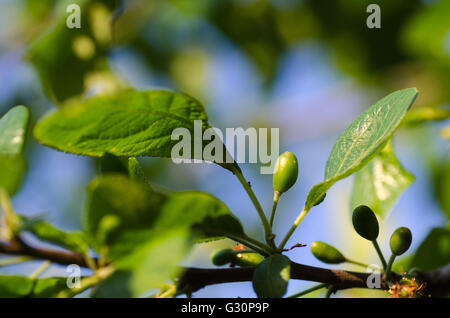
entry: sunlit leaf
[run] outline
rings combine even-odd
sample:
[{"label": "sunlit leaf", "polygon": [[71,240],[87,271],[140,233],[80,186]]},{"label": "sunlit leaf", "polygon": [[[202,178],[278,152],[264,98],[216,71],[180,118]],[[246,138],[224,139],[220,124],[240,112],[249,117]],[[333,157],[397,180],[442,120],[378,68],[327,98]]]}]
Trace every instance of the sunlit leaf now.
[{"label": "sunlit leaf", "polygon": [[379,152],[368,164],[355,174],[352,197],[351,202],[352,210],[360,205],[368,205],[378,215],[383,218],[389,210],[390,210],[401,194],[414,180],[414,176],[404,169],[394,154],[392,148],[390,141],[381,152]]},{"label": "sunlit leaf", "polygon": [[27,108],[23,106],[17,106],[10,109],[0,120],[0,187],[4,187],[11,196],[13,194],[18,190],[24,173],[26,168],[26,161],[22,154],[23,150],[27,127],[29,119],[29,112]]},{"label": "sunlit leaf", "polygon": [[354,120],[350,125],[336,141],[333,147],[325,168],[325,172],[324,181],[312,187],[308,195],[305,205],[305,209],[308,210],[313,206],[320,202],[327,190],[336,182],[346,177],[359,170],[373,158],[381,149],[397,128],[414,101],[418,93],[415,88],[410,88],[397,91],[385,97],[369,108]]}]

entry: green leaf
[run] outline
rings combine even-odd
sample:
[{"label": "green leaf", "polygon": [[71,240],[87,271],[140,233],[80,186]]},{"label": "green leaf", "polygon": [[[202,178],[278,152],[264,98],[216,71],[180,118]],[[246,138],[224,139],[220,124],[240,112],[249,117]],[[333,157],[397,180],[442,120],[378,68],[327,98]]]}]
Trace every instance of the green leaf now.
[{"label": "green leaf", "polygon": [[10,195],[16,193],[19,187],[24,173],[26,169],[26,161],[22,154],[23,152],[24,144],[29,117],[29,112],[27,108],[23,106],[15,106],[8,111],[0,120],[0,187],[4,187]]},{"label": "green leaf", "polygon": [[105,297],[140,297],[145,293],[155,288],[161,288],[168,280],[173,278],[180,274],[180,269],[179,264],[186,255],[191,245],[189,233],[185,230],[181,229],[168,229],[164,232],[158,232],[146,230],[125,232],[121,235],[119,240],[112,246],[110,255],[118,271],[99,286],[98,296]]},{"label": "green leaf", "polygon": [[48,222],[42,219],[38,218],[29,218],[22,216],[18,215],[20,222],[20,231],[28,231],[32,233],[41,240],[55,244],[72,251],[83,254],[87,253],[89,249],[89,246],[85,237],[82,232],[66,232],[59,229],[54,226]]},{"label": "green leaf", "polygon": [[283,255],[275,254],[266,259],[257,266],[256,266],[253,277],[253,287],[259,298],[281,298],[286,292],[288,282],[290,278],[290,259]]},{"label": "green leaf", "polygon": [[189,129],[193,135],[194,120],[203,120],[203,125],[207,126],[207,115],[199,102],[184,94],[160,90],[147,91],[143,92],[128,90],[109,96],[101,96],[93,97],[80,104],[58,110],[38,123],[34,132],[37,139],[43,144],[65,152],[90,156],[103,156],[106,152],[118,156],[149,156],[170,158],[172,147],[179,141],[171,139],[172,131],[176,128],[183,127]]},{"label": "green leaf", "polygon": [[433,191],[441,208],[448,220],[450,220],[450,197],[448,194],[450,187],[450,162],[448,159],[444,159],[444,162],[437,162],[433,164],[431,168],[433,187]]},{"label": "green leaf", "polygon": [[190,228],[198,239],[207,239],[228,234],[242,235],[244,231],[239,221],[229,210],[226,205],[210,194],[194,191],[183,192],[166,195],[153,192],[147,184],[130,179],[123,175],[104,175],[93,180],[88,188],[89,196],[87,208],[84,217],[85,228],[93,240],[98,242],[103,235],[99,230],[102,219],[112,215],[119,218],[119,225],[115,225],[113,233],[106,242],[99,242],[108,244],[115,240],[120,233],[132,229],[152,229],[164,230],[181,227]]},{"label": "green leaf", "polygon": [[67,277],[51,277],[47,278],[38,279],[34,281],[34,287],[31,296],[34,298],[52,298],[57,297],[59,293],[63,291],[68,289],[67,284]]},{"label": "green leaf", "polygon": [[190,227],[197,234],[196,238],[206,239],[213,237],[222,236],[228,234],[240,235],[244,233],[242,225],[237,218],[233,215],[225,204],[213,196],[204,192],[194,191],[189,191],[171,194],[167,199],[162,207],[161,214],[155,225],[156,228],[170,228],[177,226],[184,225]]},{"label": "green leaf", "polygon": [[29,113],[28,109],[24,106],[15,106],[8,111],[0,120],[0,155],[4,156],[6,155],[15,156],[21,154],[23,150],[24,143],[26,132],[27,125],[29,120]]},{"label": "green leaf", "polygon": [[[79,104],[63,108],[46,117],[37,124],[34,131],[35,136],[42,144],[66,152],[82,155],[100,157],[107,153],[121,157],[146,156],[172,158],[172,148],[181,141],[172,139],[172,132],[177,128],[184,128],[191,133],[191,155],[185,154],[180,156],[187,159],[202,159],[193,151],[194,141],[194,120],[202,120],[202,132],[209,127],[207,116],[202,105],[195,99],[185,94],[162,90],[142,91],[126,90],[109,96],[99,96],[93,97]],[[230,163],[218,163],[225,168],[231,170]],[[207,143],[202,141],[201,147]]]},{"label": "green leaf", "polygon": [[450,257],[450,229],[444,228],[433,228],[429,233],[425,239],[418,248],[415,253],[411,263],[411,268],[418,268],[425,271],[434,269],[441,266],[448,264]]},{"label": "green leaf", "polygon": [[33,282],[30,278],[22,276],[14,275],[0,275],[0,298],[15,298],[24,297],[30,294],[33,288]]},{"label": "green leaf", "polygon": [[9,195],[13,195],[18,191],[24,175],[26,168],[26,162],[24,157],[20,155],[15,157],[5,156],[0,156],[0,187],[6,189]]},{"label": "green leaf", "polygon": [[21,298],[25,297],[42,298],[47,298],[56,297],[58,293],[68,288],[66,284],[67,278],[63,277],[54,277],[38,279],[32,279],[26,276],[12,275],[0,275],[0,298]]},{"label": "green leaf", "polygon": [[351,204],[353,210],[360,205],[365,205],[370,206],[373,211],[381,217],[384,217],[394,204],[403,191],[414,181],[414,176],[404,169],[401,164],[395,156],[390,141],[368,164],[355,174]]},{"label": "green leaf", "polygon": [[115,5],[115,1],[109,0],[74,0],[70,3],[80,5],[81,28],[69,28],[65,22],[70,19],[71,13],[66,12],[67,6],[59,6],[59,12],[58,23],[48,31],[31,43],[26,54],[26,58],[36,68],[46,95],[58,103],[84,92],[88,75],[96,71],[103,71],[107,69],[106,56],[111,39],[111,25],[109,17]]},{"label": "green leaf", "polygon": [[415,87],[394,92],[385,97],[370,107],[354,120],[350,125],[336,141],[326,164],[325,171],[324,181],[312,187],[305,203],[305,210],[308,210],[315,205],[320,202],[327,190],[336,182],[348,176],[362,168],[367,163],[380,151],[399,125],[414,101],[418,93]]},{"label": "green leaf", "polygon": [[[104,243],[108,244],[115,240],[122,231],[127,230],[149,228],[153,225],[154,221],[159,213],[160,207],[165,198],[161,195],[154,193],[148,185],[130,179],[122,174],[112,174],[98,177],[92,181],[88,187],[88,202],[83,217],[85,229],[92,239],[100,245]],[[114,230],[114,235],[109,237],[109,242],[98,242],[99,226],[103,218],[112,215],[119,218],[120,224]]]}]

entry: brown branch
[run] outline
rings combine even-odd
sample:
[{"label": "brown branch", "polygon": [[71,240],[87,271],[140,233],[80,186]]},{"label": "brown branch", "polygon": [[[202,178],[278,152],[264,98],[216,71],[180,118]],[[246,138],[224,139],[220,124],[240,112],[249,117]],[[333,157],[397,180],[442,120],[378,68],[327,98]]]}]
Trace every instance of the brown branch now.
[{"label": "brown branch", "polygon": [[[335,270],[315,267],[291,262],[291,278],[301,280],[311,281],[328,284],[333,287],[333,290],[339,290],[351,288],[368,288],[366,281],[371,273],[362,273],[340,270]],[[253,267],[233,268],[219,268],[207,269],[186,267],[180,281],[180,286],[182,290],[193,292],[210,285],[225,283],[236,282],[252,281],[253,273]],[[21,255],[30,256],[51,261],[63,265],[76,264],[82,267],[87,267],[85,259],[81,254],[51,249],[31,247],[20,239],[13,242],[0,242],[0,253],[12,255]],[[425,293],[434,296],[447,296],[450,292],[450,263],[449,265],[427,272],[417,272],[413,274],[426,286]],[[386,289],[386,285],[383,279],[380,288]],[[393,279],[398,279],[399,275],[395,275]]]}]

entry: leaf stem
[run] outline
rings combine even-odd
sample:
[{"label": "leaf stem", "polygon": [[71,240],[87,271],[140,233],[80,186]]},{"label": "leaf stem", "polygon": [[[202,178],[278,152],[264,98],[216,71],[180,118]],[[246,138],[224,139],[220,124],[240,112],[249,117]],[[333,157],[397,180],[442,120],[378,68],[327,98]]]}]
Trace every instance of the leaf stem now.
[{"label": "leaf stem", "polygon": [[160,294],[156,295],[155,298],[168,298],[173,296],[176,295],[177,291],[177,289],[176,285],[171,285],[169,288]]},{"label": "leaf stem", "polygon": [[278,250],[282,250],[285,246],[287,242],[294,232],[300,223],[309,211],[304,208],[303,209],[296,219],[291,227],[280,244],[278,248]]},{"label": "leaf stem", "polygon": [[386,272],[387,266],[387,264],[385,259],[378,244],[376,240],[373,240],[372,242],[381,261],[383,266],[383,268]]},{"label": "leaf stem", "polygon": [[346,258],[346,262],[349,263],[360,266],[366,268],[370,267],[368,266],[370,265],[360,262],[349,259]]},{"label": "leaf stem", "polygon": [[390,277],[392,266],[396,257],[396,255],[392,254],[387,265],[387,267],[385,271],[386,279],[386,281],[389,281],[390,279]]},{"label": "leaf stem", "polygon": [[327,286],[328,285],[323,283],[302,291],[287,297],[288,298],[296,298],[300,297],[317,290],[327,287]]},{"label": "leaf stem", "polygon": [[0,266],[5,266],[17,264],[29,261],[34,259],[33,257],[27,256],[19,256],[21,257],[17,257],[5,259],[0,260]]},{"label": "leaf stem", "polygon": [[51,265],[51,262],[47,260],[48,261],[44,261],[29,277],[31,279],[35,279]]},{"label": "leaf stem", "polygon": [[271,212],[269,224],[270,224],[271,228],[273,227],[273,223],[275,215],[278,202],[280,195],[281,194],[277,191],[274,191],[274,196],[272,210]]},{"label": "leaf stem", "polygon": [[266,240],[269,244],[269,239],[272,233],[271,232],[271,227],[263,210],[259,202],[252,189],[245,178],[240,170],[234,164],[232,167],[233,174],[234,173],[247,193],[253,204],[263,224],[265,233]]},{"label": "leaf stem", "polygon": [[80,286],[67,290],[60,292],[57,297],[60,298],[70,298],[90,288],[104,280],[112,274],[116,270],[111,266],[107,266],[96,271],[93,275],[83,278],[80,282]]}]

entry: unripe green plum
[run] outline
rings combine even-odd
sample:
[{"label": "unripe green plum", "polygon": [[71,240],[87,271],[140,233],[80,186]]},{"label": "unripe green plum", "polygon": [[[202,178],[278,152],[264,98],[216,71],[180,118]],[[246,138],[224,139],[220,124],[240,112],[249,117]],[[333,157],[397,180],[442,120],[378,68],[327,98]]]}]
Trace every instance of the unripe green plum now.
[{"label": "unripe green plum", "polygon": [[295,183],[298,177],[298,161],[296,157],[292,152],[286,152],[279,156],[276,162],[273,177],[273,187],[274,191],[280,194],[284,193],[292,187]]},{"label": "unripe green plum", "polygon": [[368,240],[373,241],[378,237],[379,231],[379,226],[378,221],[373,211],[369,207],[364,205],[361,205],[354,209],[352,217],[352,222],[355,229],[358,234],[364,238]]},{"label": "unripe green plum", "polygon": [[258,265],[260,263],[264,260],[263,256],[257,253],[237,253],[233,259],[234,264],[235,264],[241,267],[250,267]]},{"label": "unripe green plum", "polygon": [[310,248],[312,253],[316,258],[325,263],[330,264],[338,264],[342,263],[346,261],[346,259],[342,253],[334,247],[326,243],[319,241],[315,241],[311,244]]},{"label": "unripe green plum", "polygon": [[229,248],[225,248],[225,249],[216,250],[211,253],[210,258],[213,264],[217,266],[221,266],[225,265],[229,263],[233,260],[234,252],[233,250]]},{"label": "unripe green plum", "polygon": [[400,227],[395,230],[390,239],[390,247],[393,254],[397,256],[401,255],[406,252],[409,248],[411,244],[412,240],[412,235],[410,230],[406,227]]}]

